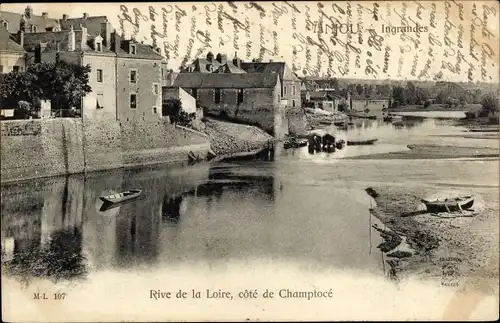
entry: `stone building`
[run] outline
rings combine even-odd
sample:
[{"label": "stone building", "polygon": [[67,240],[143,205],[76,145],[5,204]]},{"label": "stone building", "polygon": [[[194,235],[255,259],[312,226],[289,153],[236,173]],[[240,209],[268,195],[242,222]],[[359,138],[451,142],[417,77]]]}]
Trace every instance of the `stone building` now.
[{"label": "stone building", "polygon": [[116,92],[117,98],[117,117],[119,121],[142,120],[148,120],[153,121],[161,118],[162,94],[162,85],[161,70],[162,56],[150,46],[131,40],[124,40],[114,32],[114,49],[116,53],[117,88]]},{"label": "stone building", "polygon": [[4,27],[0,26],[0,73],[8,73],[14,71],[23,71],[25,67],[25,55],[26,53],[22,46],[14,41],[11,36],[8,32]]},{"label": "stone building", "polygon": [[183,88],[190,92],[207,114],[222,116],[227,119],[232,119],[255,124],[268,132],[277,136],[282,136],[287,130],[287,120],[285,114],[285,107],[281,105],[281,84],[279,75],[275,73],[243,73],[237,74],[192,72],[194,73],[180,73],[174,82],[174,86]]},{"label": "stone building", "polygon": [[0,23],[9,33],[13,34],[17,34],[18,32],[29,33],[33,33],[49,31],[58,31],[61,29],[58,19],[50,18],[46,12],[43,12],[41,16],[33,14],[33,9],[29,6],[27,6],[23,14],[16,13],[3,11],[0,12]]},{"label": "stone building", "polygon": [[[61,20],[49,18],[45,12],[42,16],[34,15],[31,8],[27,7],[24,14],[1,12],[0,20],[4,26],[8,26],[8,33],[1,36],[3,40],[8,35],[14,42],[5,40],[5,48],[23,48],[27,53],[25,57],[26,64],[40,62],[55,61],[57,56],[63,61],[84,65],[90,65],[89,84],[92,90],[84,100],[84,116],[95,119],[116,119],[121,121],[140,120],[158,120],[161,116],[162,57],[159,50],[133,40],[126,40],[117,35],[106,16],[90,16],[86,14],[78,18],[70,18],[65,13]],[[15,53],[17,61],[0,51],[1,60],[6,62],[5,72],[10,72],[9,65],[24,67],[24,59],[20,59],[21,53]]]},{"label": "stone building", "polygon": [[281,85],[280,94],[281,98],[287,100],[287,108],[301,108],[301,80],[297,76],[285,62],[271,62],[251,62],[247,63],[243,62],[241,64],[241,68],[248,73],[275,73],[279,75]]}]

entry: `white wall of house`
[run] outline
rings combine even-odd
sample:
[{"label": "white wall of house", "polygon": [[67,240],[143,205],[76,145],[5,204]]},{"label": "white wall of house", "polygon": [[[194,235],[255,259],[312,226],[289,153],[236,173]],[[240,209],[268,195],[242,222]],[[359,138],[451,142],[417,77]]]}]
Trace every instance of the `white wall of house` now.
[{"label": "white wall of house", "polygon": [[8,73],[13,71],[14,67],[14,66],[18,66],[21,72],[24,71],[25,67],[25,63],[24,54],[16,53],[0,52],[0,73]]},{"label": "white wall of house", "polygon": [[188,92],[181,88],[179,88],[179,98],[182,104],[183,110],[188,114],[197,112],[196,107],[196,99],[188,93]]}]

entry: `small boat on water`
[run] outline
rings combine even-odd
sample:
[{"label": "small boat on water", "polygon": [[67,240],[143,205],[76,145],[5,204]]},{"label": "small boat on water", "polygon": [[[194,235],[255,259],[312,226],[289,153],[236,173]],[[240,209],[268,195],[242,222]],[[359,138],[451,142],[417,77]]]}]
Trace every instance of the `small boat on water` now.
[{"label": "small boat on water", "polygon": [[474,203],[474,196],[470,195],[465,196],[461,196],[454,198],[447,198],[431,200],[422,199],[421,202],[425,204],[428,212],[432,213],[447,212],[451,212],[460,211],[468,209],[472,207]]},{"label": "small boat on water", "polygon": [[303,139],[301,139],[291,138],[284,142],[284,149],[295,148],[297,148],[307,146],[309,140],[301,138]]},{"label": "small boat on water", "polygon": [[133,189],[126,191],[106,196],[104,196],[98,197],[104,202],[110,204],[122,203],[122,202],[130,200],[138,197],[142,194],[142,190],[138,189]]},{"label": "small boat on water", "polygon": [[379,139],[372,139],[368,140],[357,140],[359,141],[352,140],[348,140],[347,143],[348,146],[359,145],[373,145]]}]

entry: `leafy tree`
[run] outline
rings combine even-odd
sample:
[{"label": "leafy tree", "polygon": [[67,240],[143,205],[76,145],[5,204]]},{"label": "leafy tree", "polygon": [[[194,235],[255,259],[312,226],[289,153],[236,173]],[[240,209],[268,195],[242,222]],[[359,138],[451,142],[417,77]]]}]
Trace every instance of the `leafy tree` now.
[{"label": "leafy tree", "polygon": [[494,95],[495,94],[489,93],[488,93],[481,99],[482,110],[489,115],[495,115],[499,110],[499,98]]},{"label": "leafy tree", "polygon": [[358,95],[362,95],[364,90],[363,85],[361,84],[356,84],[356,93],[357,91]]},{"label": "leafy tree", "polygon": [[348,109],[348,104],[344,101],[343,101],[339,103],[338,107],[338,111],[341,112],[346,112]]},{"label": "leafy tree", "polygon": [[436,102],[440,104],[444,104],[446,102],[447,98],[447,97],[444,91],[440,91],[436,97]]},{"label": "leafy tree", "polygon": [[392,98],[394,101],[394,103],[397,107],[397,105],[404,104],[406,101],[405,90],[406,89],[401,86],[395,86],[392,90]]},{"label": "leafy tree", "polygon": [[162,115],[164,116],[168,116],[171,118],[171,122],[172,121],[180,116],[182,109],[182,102],[178,99],[167,99],[162,106]]},{"label": "leafy tree", "polygon": [[431,104],[431,103],[428,99],[426,102],[425,100],[424,107],[424,108],[428,108]]},{"label": "leafy tree", "polygon": [[38,100],[43,99],[51,100],[52,109],[71,109],[71,107],[79,107],[83,98],[87,93],[91,92],[91,88],[88,84],[89,80],[90,66],[82,66],[62,61],[31,64],[27,67],[25,72],[19,73],[10,73],[1,75],[0,82],[0,100],[2,106],[17,106],[17,102],[22,101],[28,102],[32,107],[32,109],[36,109]]}]

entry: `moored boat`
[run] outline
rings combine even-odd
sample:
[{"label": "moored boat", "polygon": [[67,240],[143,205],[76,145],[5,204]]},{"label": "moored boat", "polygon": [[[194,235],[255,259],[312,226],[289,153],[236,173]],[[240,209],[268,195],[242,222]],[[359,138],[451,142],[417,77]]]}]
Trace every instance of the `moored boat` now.
[{"label": "moored boat", "polygon": [[119,203],[133,199],[138,197],[142,194],[142,190],[138,189],[133,189],[119,193],[113,194],[107,196],[103,196],[99,197],[103,202],[113,204]]},{"label": "moored boat", "polygon": [[421,202],[425,204],[427,208],[427,211],[431,213],[448,212],[460,211],[468,209],[472,207],[474,203],[474,196],[470,195],[465,196],[461,196],[454,198],[447,198],[430,200],[422,199]]},{"label": "moored boat", "polygon": [[375,143],[379,139],[372,139],[368,140],[348,140],[347,143],[348,146],[359,145],[371,145]]}]

